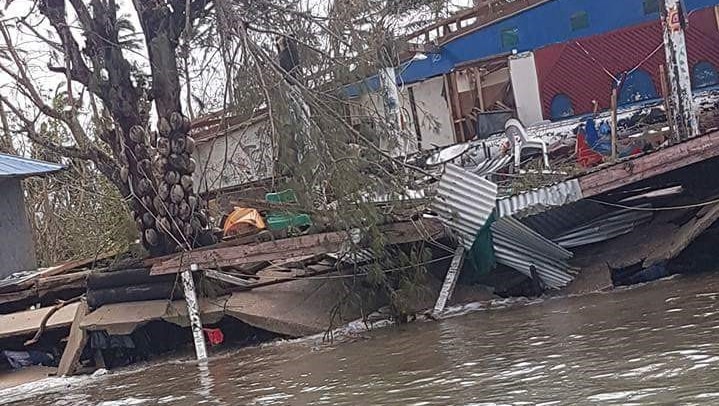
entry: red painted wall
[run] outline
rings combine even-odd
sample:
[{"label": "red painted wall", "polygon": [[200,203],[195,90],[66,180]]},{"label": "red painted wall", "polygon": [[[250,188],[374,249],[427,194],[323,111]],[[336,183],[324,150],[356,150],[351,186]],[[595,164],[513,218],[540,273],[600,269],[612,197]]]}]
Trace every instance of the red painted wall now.
[{"label": "red painted wall", "polygon": [[[605,70],[617,76],[641,64],[641,68],[650,73],[654,82],[658,93],[662,93],[659,75],[659,65],[665,63],[661,22],[657,21],[567,43],[553,45],[535,51],[535,59],[539,82],[544,118],[551,118],[550,108],[553,97],[558,94],[566,94],[572,101],[575,114],[592,112],[592,100],[596,100],[602,109],[609,109],[613,80]],[[686,32],[690,69],[699,61],[709,61],[719,70],[719,31],[713,8],[693,12],[689,19],[689,26]],[[659,50],[652,54],[660,46]]]}]

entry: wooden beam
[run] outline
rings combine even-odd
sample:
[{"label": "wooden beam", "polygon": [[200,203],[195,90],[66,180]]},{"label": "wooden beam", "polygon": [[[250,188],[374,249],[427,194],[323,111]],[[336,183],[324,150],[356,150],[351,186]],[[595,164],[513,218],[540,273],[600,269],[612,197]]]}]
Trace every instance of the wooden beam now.
[{"label": "wooden beam", "polygon": [[[160,263],[153,265],[150,275],[158,275],[176,273],[189,269],[190,264],[197,264],[199,268],[212,269],[265,261],[272,261],[341,251],[349,243],[354,242],[364,246],[370,245],[368,241],[353,241],[354,237],[347,232],[332,232],[285,239],[258,244],[184,253]],[[399,244],[417,241],[427,238],[438,238],[443,232],[443,228],[440,222],[436,220],[425,220],[417,223],[409,222],[391,224],[379,227],[385,238],[386,244]]]},{"label": "wooden beam", "polygon": [[213,279],[230,284],[236,286],[242,287],[246,287],[253,284],[253,281],[246,279],[227,274],[222,272],[217,271],[207,269],[209,270],[204,270],[204,274],[209,278]]},{"label": "wooden beam", "polygon": [[439,316],[443,313],[447,303],[451,297],[453,293],[461,270],[464,262],[465,250],[463,246],[459,245],[456,250],[449,268],[439,295],[432,312],[433,316]]},{"label": "wooden beam", "polygon": [[77,308],[73,322],[70,328],[70,334],[68,338],[66,347],[60,360],[57,372],[57,376],[69,376],[74,374],[79,364],[81,354],[88,340],[88,336],[85,330],[80,327],[82,321],[89,311],[86,301],[82,300]]},{"label": "wooden beam", "polygon": [[719,220],[719,204],[715,204],[710,206],[706,206],[698,212],[696,216],[682,226],[672,235],[668,235],[664,241],[663,249],[656,250],[643,262],[643,267],[647,268],[651,266],[676,257],[680,254],[700,235]]},{"label": "wooden beam", "polygon": [[38,279],[36,282],[37,295],[41,297],[50,292],[55,291],[75,289],[84,289],[87,284],[87,279],[91,271],[82,271],[64,275],[60,275]]},{"label": "wooden beam", "polygon": [[665,148],[602,168],[579,178],[580,185],[585,198],[599,195],[625,186],[634,183],[719,156],[719,131],[717,131]]}]

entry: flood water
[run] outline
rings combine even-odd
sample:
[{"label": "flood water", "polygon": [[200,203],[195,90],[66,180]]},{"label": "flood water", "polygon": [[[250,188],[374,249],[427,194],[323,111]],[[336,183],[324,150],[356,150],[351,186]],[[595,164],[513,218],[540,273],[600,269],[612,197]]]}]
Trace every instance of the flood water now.
[{"label": "flood water", "polygon": [[531,303],[500,303],[454,310],[462,314],[436,322],[423,322],[377,330],[330,345],[311,340],[289,342],[229,352],[213,359],[205,368],[188,361],[173,361],[98,377],[74,378],[37,389],[0,392],[0,403],[36,405],[285,405],[436,405],[719,404],[719,275],[685,276],[610,293],[550,299]]}]

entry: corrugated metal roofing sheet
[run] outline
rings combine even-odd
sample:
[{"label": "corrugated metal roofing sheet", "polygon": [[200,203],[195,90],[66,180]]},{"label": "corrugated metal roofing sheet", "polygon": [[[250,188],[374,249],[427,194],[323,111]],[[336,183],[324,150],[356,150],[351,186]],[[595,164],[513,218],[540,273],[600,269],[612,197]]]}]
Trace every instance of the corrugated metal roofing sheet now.
[{"label": "corrugated metal roofing sheet", "polygon": [[[640,211],[629,209],[623,209],[595,219],[579,227],[567,231],[557,238],[553,239],[554,242],[565,248],[573,248],[581,246],[605,241],[630,233],[638,226],[652,220],[654,214],[650,211]],[[640,207],[652,207],[649,205],[637,206]]]},{"label": "corrugated metal roofing sheet", "polygon": [[478,232],[490,216],[496,206],[497,190],[497,185],[478,175],[469,172],[453,164],[447,164],[437,189],[437,196],[432,205],[432,209],[436,211],[443,223],[455,232],[461,239],[462,244],[468,249],[470,249]]},{"label": "corrugated metal roofing sheet", "polygon": [[64,166],[58,164],[6,154],[0,154],[0,177],[25,177],[46,174],[62,170]]},{"label": "corrugated metal roofing sheet", "polygon": [[560,207],[580,200],[584,197],[578,179],[572,179],[567,181],[562,182],[549,186],[531,190],[526,192],[514,195],[498,200],[497,204],[499,211],[499,217],[505,217],[509,216],[522,217],[533,215],[549,210],[554,207]]},{"label": "corrugated metal roofing sheet", "polygon": [[558,289],[566,285],[574,279],[568,261],[573,257],[573,253],[550,241],[512,217],[505,217],[495,222],[492,226],[492,234],[497,262],[512,268],[526,275],[531,277],[530,267],[533,265],[536,269],[537,273],[547,287],[554,289]]},{"label": "corrugated metal roofing sheet", "polygon": [[[551,117],[550,108],[553,97],[558,94],[565,94],[571,99],[575,114],[590,113],[593,109],[592,101],[596,99],[601,109],[609,109],[613,80],[604,69],[616,76],[632,69],[639,65],[650,74],[658,92],[661,88],[660,83],[659,66],[665,63],[664,48],[652,54],[663,41],[661,23],[658,18],[655,22],[638,25],[583,39],[576,41],[549,46],[535,51],[536,66],[539,79],[541,99],[545,117]],[[689,18],[690,22],[686,32],[688,56],[691,67],[698,62],[705,60],[719,67],[719,32],[716,27],[713,10],[709,9],[692,13]]]}]

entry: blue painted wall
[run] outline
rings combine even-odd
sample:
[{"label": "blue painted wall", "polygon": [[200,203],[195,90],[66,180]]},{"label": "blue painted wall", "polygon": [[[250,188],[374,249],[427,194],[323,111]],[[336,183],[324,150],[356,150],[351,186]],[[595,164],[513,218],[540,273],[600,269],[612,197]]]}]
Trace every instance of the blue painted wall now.
[{"label": "blue painted wall", "polygon": [[[658,13],[644,15],[643,0],[554,0],[449,42],[442,47],[440,54],[429,56],[426,60],[412,62],[407,66],[397,70],[403,72],[397,82],[412,83],[450,72],[457,64],[491,57],[512,51],[502,47],[502,31],[512,29],[518,29],[519,43],[515,48],[520,52],[535,50],[549,45],[605,33],[630,26],[658,20]],[[589,27],[572,32],[570,19],[573,14],[582,11],[587,12],[589,17]],[[691,11],[719,4],[719,0],[684,0],[686,9]],[[352,85],[348,91],[352,97],[361,92],[359,87]],[[375,89],[375,80],[370,80],[369,88]]]}]

